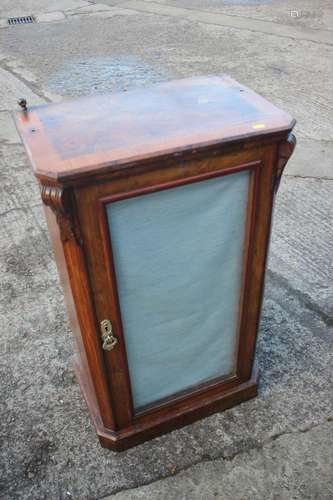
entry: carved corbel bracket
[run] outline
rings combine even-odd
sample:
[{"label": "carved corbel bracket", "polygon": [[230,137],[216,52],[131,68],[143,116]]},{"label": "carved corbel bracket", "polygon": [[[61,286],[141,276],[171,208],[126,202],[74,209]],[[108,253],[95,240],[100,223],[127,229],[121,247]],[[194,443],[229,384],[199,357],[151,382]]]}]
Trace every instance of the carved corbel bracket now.
[{"label": "carved corbel bracket", "polygon": [[295,148],[296,144],[296,138],[294,134],[290,133],[287,139],[281,143],[280,143],[278,151],[278,156],[276,173],[275,182],[275,192],[278,189],[283,171]]},{"label": "carved corbel bracket", "polygon": [[59,228],[61,239],[63,241],[73,241],[80,244],[81,240],[76,226],[74,222],[73,208],[71,196],[71,192],[67,189],[57,186],[41,185],[41,196],[44,204],[50,207],[55,214]]}]

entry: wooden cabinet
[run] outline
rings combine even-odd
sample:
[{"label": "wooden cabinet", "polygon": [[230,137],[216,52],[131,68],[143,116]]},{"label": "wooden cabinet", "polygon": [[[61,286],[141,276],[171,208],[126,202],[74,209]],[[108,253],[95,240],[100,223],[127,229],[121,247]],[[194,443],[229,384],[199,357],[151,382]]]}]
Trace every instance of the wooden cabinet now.
[{"label": "wooden cabinet", "polygon": [[17,124],[38,179],[72,327],[77,339],[76,373],[102,445],[118,451],[255,396],[257,389],[257,375],[253,370],[253,361],[262,297],[274,194],[284,167],[294,148],[293,119],[244,86],[226,76],[188,79],[160,84],[147,89],[25,109],[17,114]]}]

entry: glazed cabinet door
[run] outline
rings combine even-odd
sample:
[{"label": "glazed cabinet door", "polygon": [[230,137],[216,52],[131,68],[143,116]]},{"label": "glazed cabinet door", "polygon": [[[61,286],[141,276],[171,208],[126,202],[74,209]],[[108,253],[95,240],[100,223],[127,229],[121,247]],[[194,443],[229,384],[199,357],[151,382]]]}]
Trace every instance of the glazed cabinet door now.
[{"label": "glazed cabinet door", "polygon": [[130,177],[119,175],[112,180],[76,190],[76,201],[89,271],[106,374],[109,384],[116,427],[120,429],[170,405],[183,405],[192,397],[201,398],[210,391],[225,388],[250,377],[257,319],[260,304],[262,283],[255,279],[260,267],[265,265],[265,252],[256,252],[256,243],[268,232],[272,198],[272,147],[259,153],[255,151],[194,161],[141,173],[132,168]]}]

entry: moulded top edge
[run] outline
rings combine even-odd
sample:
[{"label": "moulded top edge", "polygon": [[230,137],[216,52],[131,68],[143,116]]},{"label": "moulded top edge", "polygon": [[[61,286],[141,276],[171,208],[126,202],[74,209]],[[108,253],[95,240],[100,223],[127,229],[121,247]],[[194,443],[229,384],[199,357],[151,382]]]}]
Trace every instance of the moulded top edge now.
[{"label": "moulded top edge", "polygon": [[246,87],[227,76],[197,77],[158,84],[148,88],[113,94],[93,96],[60,103],[33,107],[16,113],[16,124],[33,166],[37,177],[46,177],[57,180],[91,175],[109,167],[115,168],[124,164],[167,155],[177,154],[183,151],[195,150],[216,144],[223,144],[291,130],[295,123],[292,117]]}]

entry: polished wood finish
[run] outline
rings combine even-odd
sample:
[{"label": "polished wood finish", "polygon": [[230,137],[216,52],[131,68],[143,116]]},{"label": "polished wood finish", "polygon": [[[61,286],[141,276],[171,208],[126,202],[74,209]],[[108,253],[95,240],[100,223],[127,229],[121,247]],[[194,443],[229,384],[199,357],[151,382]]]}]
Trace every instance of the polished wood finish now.
[{"label": "polished wood finish", "polygon": [[[18,113],[17,124],[41,186],[41,192],[72,327],[77,338],[78,352],[75,364],[76,372],[102,445],[117,450],[122,450],[216,411],[227,408],[256,395],[257,375],[253,373],[253,362],[264,283],[264,279],[274,197],[282,172],[295,146],[295,140],[291,132],[295,120],[228,76],[190,79],[158,85],[146,91],[137,91],[38,107]],[[170,397],[134,413],[125,342],[112,250],[112,240],[106,220],[106,205],[115,201],[235,173],[246,169],[250,174],[238,327],[238,350],[235,373],[228,377],[222,377]],[[106,318],[111,319],[118,344],[113,351],[103,351],[99,323]]]},{"label": "polished wood finish", "polygon": [[139,90],[104,96],[96,96],[58,104],[35,107],[17,115],[17,125],[25,143],[37,177],[67,182],[97,175],[112,169],[119,170],[121,165],[127,166],[142,161],[152,160],[172,154],[181,154],[201,148],[282,132],[294,125],[292,118],[243,85],[226,76],[218,77],[199,77],[169,82],[151,87],[149,91]]}]

